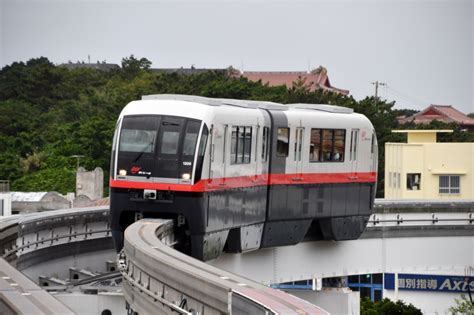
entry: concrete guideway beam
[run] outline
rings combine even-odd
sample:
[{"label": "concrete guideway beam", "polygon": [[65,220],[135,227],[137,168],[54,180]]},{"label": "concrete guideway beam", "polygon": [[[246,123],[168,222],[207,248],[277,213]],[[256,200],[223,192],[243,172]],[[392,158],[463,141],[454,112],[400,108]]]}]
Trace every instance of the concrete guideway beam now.
[{"label": "concrete guideway beam", "polygon": [[5,261],[4,259],[0,258],[0,314],[55,314],[62,315],[75,314],[71,310],[33,282]]},{"label": "concrete guideway beam", "polygon": [[[258,314],[275,314],[279,313],[292,314],[328,314],[324,310],[305,301],[277,290],[272,289],[234,274],[223,271],[181,253],[162,243],[156,235],[165,234],[172,226],[172,221],[150,219],[139,221],[129,226],[125,232],[125,241],[123,255],[118,264],[127,283],[124,287],[124,294],[131,308],[138,312],[148,312],[152,310],[157,313],[163,312],[163,307],[184,314],[191,314],[195,312],[210,314],[243,314],[247,313]],[[145,293],[147,298],[136,296]]]}]

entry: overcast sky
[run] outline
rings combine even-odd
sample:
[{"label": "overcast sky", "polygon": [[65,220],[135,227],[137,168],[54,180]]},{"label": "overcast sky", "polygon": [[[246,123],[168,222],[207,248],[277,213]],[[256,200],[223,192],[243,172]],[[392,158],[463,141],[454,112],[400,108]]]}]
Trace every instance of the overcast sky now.
[{"label": "overcast sky", "polygon": [[120,64],[121,58],[132,54],[150,59],[155,67],[195,67],[224,68],[230,65],[243,70],[302,71],[322,65],[327,68],[333,86],[349,90],[358,99],[374,93],[373,81],[378,80],[388,84],[380,89],[380,97],[397,101],[397,108],[421,109],[430,104],[450,104],[467,113],[474,111],[474,1],[468,0],[429,1],[425,0],[401,1],[388,0],[316,1],[150,1],[0,0],[0,66],[34,57],[45,56],[55,63],[92,59]]}]

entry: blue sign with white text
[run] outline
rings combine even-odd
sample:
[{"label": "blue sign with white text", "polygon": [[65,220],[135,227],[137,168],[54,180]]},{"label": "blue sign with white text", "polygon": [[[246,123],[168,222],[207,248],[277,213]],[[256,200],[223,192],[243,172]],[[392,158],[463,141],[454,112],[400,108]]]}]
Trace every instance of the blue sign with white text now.
[{"label": "blue sign with white text", "polygon": [[[474,292],[474,277],[456,276],[432,275],[410,274],[398,274],[398,289],[401,290],[434,291],[439,292],[468,292],[468,288],[472,292]],[[386,273],[384,276],[384,288],[390,290],[395,290],[395,274],[391,273]]]}]

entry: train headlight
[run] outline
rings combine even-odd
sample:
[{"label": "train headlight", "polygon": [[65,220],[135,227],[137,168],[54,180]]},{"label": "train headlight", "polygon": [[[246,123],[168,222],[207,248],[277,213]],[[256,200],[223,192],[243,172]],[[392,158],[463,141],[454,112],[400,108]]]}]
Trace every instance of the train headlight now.
[{"label": "train headlight", "polygon": [[119,171],[119,175],[122,176],[126,176],[127,175],[127,171],[124,169],[120,169]]},{"label": "train headlight", "polygon": [[182,175],[182,179],[185,180],[190,180],[190,174],[188,173],[183,173]]}]

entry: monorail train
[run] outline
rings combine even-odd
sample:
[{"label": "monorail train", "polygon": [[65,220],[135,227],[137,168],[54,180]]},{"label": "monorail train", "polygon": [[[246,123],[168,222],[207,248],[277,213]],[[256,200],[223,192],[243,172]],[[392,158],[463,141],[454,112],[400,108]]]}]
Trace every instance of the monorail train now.
[{"label": "monorail train", "polygon": [[366,117],[347,108],[329,105],[295,104],[284,105],[268,102],[221,99],[179,95],[150,95],[128,104],[119,116],[112,147],[110,189],[111,227],[116,249],[120,250],[123,245],[123,233],[126,227],[141,217],[174,218],[176,233],[184,241],[181,249],[202,261],[217,257],[222,251],[239,252],[262,248],[297,244],[304,240],[344,240],[357,239],[363,231],[371,213],[376,190],[377,164],[377,142],[373,126]]}]

